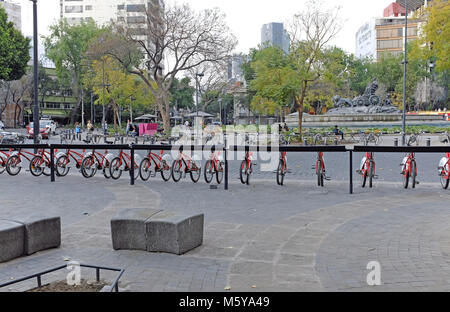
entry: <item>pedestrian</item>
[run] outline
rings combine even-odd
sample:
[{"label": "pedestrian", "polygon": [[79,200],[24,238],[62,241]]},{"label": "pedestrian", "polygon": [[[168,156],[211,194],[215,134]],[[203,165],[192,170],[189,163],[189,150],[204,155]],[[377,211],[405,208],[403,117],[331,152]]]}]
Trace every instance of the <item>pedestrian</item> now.
[{"label": "pedestrian", "polygon": [[343,131],[340,130],[336,124],[334,129],[333,132],[336,136],[339,136],[340,135],[342,140],[344,140],[344,135]]},{"label": "pedestrian", "polygon": [[127,122],[126,131],[126,135],[128,136],[130,131],[131,123],[131,122],[128,118]]},{"label": "pedestrian", "polygon": [[108,125],[106,121],[105,121],[103,126],[104,134],[105,135],[107,135]]},{"label": "pedestrian", "polygon": [[78,122],[76,122],[75,125],[75,133],[78,134],[80,133],[80,127]]},{"label": "pedestrian", "polygon": [[90,120],[88,120],[87,127],[87,128],[89,132],[90,133],[92,134],[94,130],[94,127]]}]

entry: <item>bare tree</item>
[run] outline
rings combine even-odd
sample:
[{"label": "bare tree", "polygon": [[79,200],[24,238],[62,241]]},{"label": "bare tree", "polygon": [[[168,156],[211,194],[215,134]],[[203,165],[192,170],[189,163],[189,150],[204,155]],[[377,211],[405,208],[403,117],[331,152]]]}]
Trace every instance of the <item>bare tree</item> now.
[{"label": "bare tree", "polygon": [[165,130],[170,130],[170,88],[177,74],[190,70],[205,63],[215,63],[225,60],[238,43],[226,24],[224,16],[218,9],[206,10],[199,12],[193,11],[187,4],[161,7],[157,4],[151,4],[146,10],[146,23],[142,25],[114,24],[113,32],[104,34],[98,45],[98,52],[110,55],[117,59],[127,71],[140,77],[155,96],[158,108],[162,116]]},{"label": "bare tree", "polygon": [[202,104],[201,110],[205,111],[208,106],[219,98],[223,94],[225,89],[229,87],[227,68],[227,62],[214,62],[216,63],[205,62],[197,67],[189,70],[188,77],[195,83],[196,79],[198,80],[199,96],[202,100],[201,104]]},{"label": "bare tree", "polygon": [[13,106],[14,113],[13,122],[13,127],[16,128],[20,120],[23,113],[24,99],[26,96],[30,96],[30,94],[32,87],[32,75],[29,73],[18,80],[10,81],[3,82],[0,91],[0,97],[2,100],[0,114],[9,106]]},{"label": "bare tree", "polygon": [[330,10],[322,10],[322,3],[315,1],[309,1],[305,11],[297,14],[293,18],[290,24],[291,50],[290,56],[295,66],[295,69],[298,75],[297,87],[294,93],[294,97],[298,113],[299,113],[298,132],[302,134],[302,121],[304,109],[304,103],[310,84],[319,79],[323,70],[321,59],[323,50],[336,36],[342,27],[342,23],[339,17],[340,7]]}]

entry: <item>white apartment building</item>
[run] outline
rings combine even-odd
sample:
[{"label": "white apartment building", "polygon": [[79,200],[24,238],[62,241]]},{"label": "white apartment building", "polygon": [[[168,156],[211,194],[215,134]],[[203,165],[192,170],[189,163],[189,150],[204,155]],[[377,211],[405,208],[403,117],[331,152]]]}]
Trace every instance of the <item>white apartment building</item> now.
[{"label": "white apartment building", "polygon": [[129,24],[140,24],[145,23],[145,13],[148,5],[153,5],[158,4],[162,7],[164,7],[162,0],[60,0],[60,18],[66,18],[69,24],[77,24],[92,18],[98,25],[104,25],[112,21],[125,22]]},{"label": "white apartment building", "polygon": [[16,29],[22,32],[21,13],[21,6],[18,4],[16,4],[11,1],[0,0],[0,6],[2,6],[5,10],[8,16],[8,20],[14,23]]}]

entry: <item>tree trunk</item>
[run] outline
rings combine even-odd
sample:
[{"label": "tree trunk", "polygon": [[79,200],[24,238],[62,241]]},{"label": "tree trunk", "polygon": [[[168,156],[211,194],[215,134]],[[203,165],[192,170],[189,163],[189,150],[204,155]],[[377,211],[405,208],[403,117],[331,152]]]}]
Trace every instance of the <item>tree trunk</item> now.
[{"label": "tree trunk", "polygon": [[307,81],[304,81],[301,95],[299,99],[296,96],[295,99],[297,102],[298,107],[297,110],[299,114],[298,125],[298,131],[300,138],[301,141],[302,139],[302,124],[303,120],[304,104],[304,100],[306,96],[307,85]]}]

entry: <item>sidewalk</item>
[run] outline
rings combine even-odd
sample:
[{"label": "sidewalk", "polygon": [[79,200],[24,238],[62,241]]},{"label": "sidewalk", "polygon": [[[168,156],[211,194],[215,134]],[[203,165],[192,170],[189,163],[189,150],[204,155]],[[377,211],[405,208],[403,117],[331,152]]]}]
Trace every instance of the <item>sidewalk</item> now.
[{"label": "sidewalk", "polygon": [[[232,182],[230,191],[210,190],[208,185],[183,182],[176,184],[153,180],[147,183],[138,182],[134,187],[128,185],[128,180],[110,181],[99,178],[84,180],[72,175],[51,185],[46,179],[39,183],[24,174],[16,178],[0,176],[0,187],[3,191],[0,200],[0,214],[7,215],[16,210],[26,213],[37,209],[62,215],[62,247],[0,264],[0,283],[58,265],[69,259],[84,263],[122,268],[126,270],[119,287],[132,291],[226,291],[229,286],[231,291],[338,291],[342,290],[401,291],[450,290],[450,214],[448,207],[450,192],[442,190],[436,183],[425,183],[415,190],[403,190],[400,183],[384,183],[371,190],[356,189],[356,195],[348,195],[347,184],[330,181],[324,189],[316,188],[313,181],[287,181],[286,187],[275,187],[273,180],[258,180],[248,187]],[[116,251],[112,250],[109,224],[111,217],[121,209],[141,207],[166,209],[183,212],[205,212],[204,245],[182,256],[134,251]],[[367,265],[369,261],[380,261],[383,286],[370,287],[366,285]],[[34,282],[19,284],[3,291],[23,290],[35,286]],[[27,191],[19,202],[16,192],[19,186]]]}]

